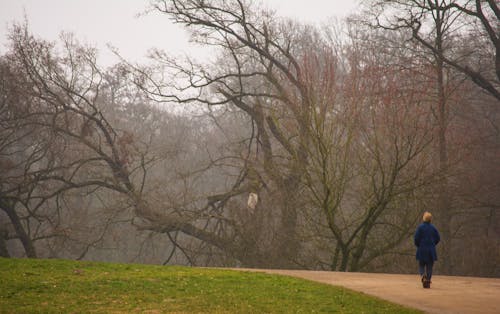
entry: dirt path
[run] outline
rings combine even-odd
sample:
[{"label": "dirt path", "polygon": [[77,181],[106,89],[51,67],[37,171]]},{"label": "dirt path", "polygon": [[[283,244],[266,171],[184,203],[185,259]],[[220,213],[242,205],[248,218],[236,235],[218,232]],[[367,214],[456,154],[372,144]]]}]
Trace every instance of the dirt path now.
[{"label": "dirt path", "polygon": [[366,273],[352,273],[317,271],[275,270],[265,270],[245,269],[245,270],[292,276],[343,287],[362,292],[396,303],[419,309],[429,313],[479,313],[483,314],[490,313],[500,314],[500,279],[494,279],[467,277],[433,276],[431,289],[423,289],[417,275],[370,274]]}]

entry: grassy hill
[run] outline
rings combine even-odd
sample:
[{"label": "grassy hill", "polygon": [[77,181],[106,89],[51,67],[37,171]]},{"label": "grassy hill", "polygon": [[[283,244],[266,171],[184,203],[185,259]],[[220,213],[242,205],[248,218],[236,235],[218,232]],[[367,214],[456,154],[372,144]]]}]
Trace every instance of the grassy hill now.
[{"label": "grassy hill", "polygon": [[340,288],[288,277],[227,270],[164,266],[86,262],[61,260],[6,259],[0,257],[0,313],[208,313],[418,313],[418,311],[408,309],[371,297]]}]

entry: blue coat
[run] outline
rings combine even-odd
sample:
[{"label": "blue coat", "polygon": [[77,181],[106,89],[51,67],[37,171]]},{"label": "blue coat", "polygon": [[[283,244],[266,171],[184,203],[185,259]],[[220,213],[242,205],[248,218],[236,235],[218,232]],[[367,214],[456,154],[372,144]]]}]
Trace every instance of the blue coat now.
[{"label": "blue coat", "polygon": [[417,248],[416,255],[416,259],[423,262],[433,262],[437,260],[436,245],[440,242],[440,237],[439,233],[435,227],[430,223],[425,222],[420,224],[416,230],[414,237],[414,243]]}]

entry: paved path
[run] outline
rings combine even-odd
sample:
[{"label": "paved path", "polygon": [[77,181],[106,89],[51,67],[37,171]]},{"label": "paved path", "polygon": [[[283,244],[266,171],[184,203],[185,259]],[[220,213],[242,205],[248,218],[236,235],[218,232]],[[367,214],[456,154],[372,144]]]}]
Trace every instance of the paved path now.
[{"label": "paved path", "polygon": [[322,271],[280,270],[239,269],[242,270],[253,271],[292,276],[343,287],[362,292],[396,303],[419,309],[429,313],[463,313],[500,314],[500,279],[446,276],[433,276],[431,289],[423,289],[418,276],[414,275],[406,275],[359,273],[330,272]]}]

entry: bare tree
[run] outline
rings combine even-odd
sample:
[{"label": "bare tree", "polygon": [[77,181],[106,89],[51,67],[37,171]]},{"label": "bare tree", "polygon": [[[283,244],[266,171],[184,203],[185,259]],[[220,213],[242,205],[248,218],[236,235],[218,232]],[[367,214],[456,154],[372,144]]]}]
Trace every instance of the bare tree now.
[{"label": "bare tree", "polygon": [[31,217],[37,220],[45,219],[42,209],[47,199],[37,194],[39,190],[44,190],[43,186],[37,186],[37,180],[43,173],[47,173],[52,168],[51,164],[55,161],[56,151],[51,143],[52,137],[32,123],[40,116],[35,107],[31,98],[24,96],[23,89],[24,83],[21,77],[15,74],[11,68],[6,64],[6,60],[2,58],[0,77],[2,81],[1,125],[0,168],[2,172],[0,202],[0,207],[10,220],[13,231],[11,232],[3,226],[2,239],[19,238],[27,257],[36,257],[37,255],[33,241],[37,231],[36,224],[31,226],[25,222]]},{"label": "bare tree", "polygon": [[424,202],[423,193],[436,182],[435,176],[429,156],[432,140],[433,126],[428,122],[432,112],[421,105],[425,99],[422,93],[424,86],[416,87],[409,83],[407,76],[412,70],[402,70],[397,64],[388,62],[384,53],[372,54],[367,51],[379,51],[383,49],[384,42],[375,42],[371,36],[353,25],[347,44],[341,50],[345,51],[339,58],[333,72],[320,71],[316,73],[337,74],[315,80],[322,83],[316,90],[326,88],[317,94],[324,97],[320,107],[312,113],[311,130],[310,160],[307,169],[306,184],[314,208],[321,212],[311,216],[311,224],[322,225],[329,232],[325,236],[330,243],[317,243],[324,247],[329,247],[332,253],[319,259],[323,265],[328,265],[328,269],[358,271],[369,267],[383,257],[405,250],[407,239],[412,233],[419,206]]},{"label": "bare tree", "polygon": [[[211,72],[189,61],[183,64],[160,53],[156,56],[166,69],[175,72],[172,81],[159,81],[154,71],[137,69],[137,81],[155,100],[176,103],[203,103],[210,108],[235,106],[250,119],[251,137],[247,140],[249,153],[238,163],[243,175],[237,178],[244,184],[221,195],[231,197],[255,189],[263,195],[257,209],[267,207],[267,212],[274,212],[278,225],[268,225],[275,235],[269,246],[255,246],[255,237],[249,237],[240,227],[233,231],[249,253],[273,266],[301,266],[298,232],[299,217],[309,208],[321,209],[337,244],[335,258],[342,252],[342,262],[331,263],[335,269],[361,269],[375,258],[400,244],[408,233],[408,222],[415,218],[406,220],[405,227],[397,231],[396,242],[385,243],[387,249],[369,253],[368,239],[372,239],[375,229],[401,194],[416,190],[420,183],[411,189],[403,178],[413,175],[405,172],[412,167],[429,143],[428,134],[414,133],[412,137],[401,132],[382,149],[379,126],[368,119],[374,129],[367,128],[364,132],[368,142],[363,143],[360,129],[352,127],[360,120],[356,114],[339,117],[358,101],[367,103],[376,108],[384,93],[382,85],[371,95],[363,94],[358,87],[367,83],[358,78],[363,75],[369,75],[366,60],[356,59],[342,72],[336,64],[339,56],[319,32],[310,27],[287,21],[282,22],[272,18],[272,14],[258,9],[243,1],[223,2],[208,4],[197,1],[156,1],[156,9],[170,15],[176,22],[192,27],[195,41],[222,48],[224,62]],[[342,194],[353,193],[363,185],[364,203],[347,206]],[[372,169],[364,169],[364,177],[374,184],[366,186],[366,181],[360,179],[361,166],[375,162]],[[362,158],[356,166],[349,158],[352,151]],[[342,77],[347,81],[344,88],[352,87],[351,92],[341,95]],[[350,215],[343,226],[336,225],[337,218]],[[403,113],[382,110],[381,115],[398,116]],[[375,145],[371,154],[361,153],[368,144]],[[413,105],[419,102],[410,93],[407,100]],[[381,79],[372,73],[371,84]],[[180,78],[185,85],[174,84],[174,79]],[[225,211],[235,212],[228,202]],[[387,76],[387,71],[379,70],[378,74]],[[354,185],[351,175],[360,180]],[[367,98],[354,97],[360,92]],[[405,115],[414,119],[409,110]],[[395,86],[393,98],[398,97]],[[369,110],[359,105],[358,110]],[[358,210],[359,216],[352,214]]]},{"label": "bare tree", "polygon": [[[76,240],[69,230],[81,223],[75,219],[84,215],[67,215],[68,197],[72,190],[80,190],[80,194],[89,196],[101,189],[117,191],[112,172],[106,177],[99,165],[107,156],[102,143],[107,134],[109,141],[112,131],[103,119],[99,120],[99,109],[97,105],[102,78],[95,65],[93,51],[77,45],[70,36],[63,41],[66,56],[58,55],[52,44],[32,38],[25,26],[15,26],[11,34],[11,51],[2,58],[2,140],[1,155],[3,176],[0,203],[9,220],[12,231],[8,230],[7,239],[17,238],[21,242],[28,257],[37,257],[34,243],[52,239],[57,242],[81,242],[79,247],[89,245],[86,239]],[[115,162],[120,154],[121,167],[129,153],[131,143],[122,132],[119,137],[115,132]],[[97,121],[106,132],[103,136],[96,134],[92,123]],[[94,232],[98,240],[103,237],[95,223]],[[103,233],[109,224],[103,219]],[[68,223],[68,216],[72,216],[72,222]],[[70,198],[78,198],[73,193]],[[73,207],[77,211],[80,204]],[[117,190],[123,194],[124,190]]]},{"label": "bare tree", "polygon": [[[374,1],[381,9],[377,18],[377,25],[387,29],[395,29],[406,28],[411,31],[411,36],[423,47],[432,53],[441,62],[468,76],[472,81],[499,101],[500,99],[499,85],[500,81],[500,29],[497,24],[500,17],[500,8],[498,2],[493,0],[474,0],[426,1]],[[451,47],[460,47],[462,41],[455,41],[453,37],[461,35],[477,42],[479,49],[462,54]],[[429,30],[436,33],[436,37],[429,37]],[[443,38],[444,32],[454,32],[447,36]],[[381,14],[386,8],[390,10],[385,15]],[[433,21],[429,25],[429,19]]]},{"label": "bare tree", "polygon": [[[461,79],[455,73],[461,73],[490,95],[499,100],[498,88],[499,84],[498,69],[498,28],[495,22],[498,18],[498,4],[492,1],[373,1],[377,9],[375,14],[376,26],[386,30],[406,31],[413,42],[401,42],[400,46],[415,45],[423,51],[420,58],[429,59],[429,65],[436,75],[429,78],[435,81],[435,93],[428,94],[435,97],[435,106],[438,129],[437,135],[439,167],[442,177],[437,209],[446,222],[440,227],[446,243],[443,247],[447,272],[451,274],[453,265],[452,240],[455,233],[452,223],[455,214],[453,207],[458,202],[452,197],[460,197],[453,192],[452,183],[456,178],[450,177],[458,170],[453,168],[462,154],[450,154],[448,150],[455,149],[449,141],[451,127],[456,116],[450,115],[456,112],[463,98],[457,97],[465,86]],[[470,46],[463,42],[473,42]]]},{"label": "bare tree", "polygon": [[[102,97],[111,81],[106,81],[104,74],[95,64],[95,51],[77,44],[70,36],[63,39],[62,53],[57,52],[52,44],[34,39],[24,27],[15,27],[11,36],[12,46],[8,59],[9,65],[13,67],[25,81],[20,85],[24,91],[35,103],[37,116],[29,123],[51,136],[48,141],[50,148],[39,154],[53,154],[55,162],[45,156],[41,160],[51,166],[42,172],[37,164],[37,180],[32,182],[35,190],[40,191],[43,186],[50,186],[50,191],[37,195],[45,203],[50,200],[62,200],[61,195],[70,190],[79,190],[91,195],[104,190],[122,200],[121,210],[131,209],[129,221],[139,230],[147,230],[159,233],[174,233],[180,231],[218,247],[231,247],[230,241],[205,230],[206,226],[198,227],[191,223],[197,219],[205,219],[202,213],[186,209],[182,211],[151,199],[144,198],[146,184],[151,166],[158,158],[147,154],[152,145],[150,141],[138,141],[128,130],[119,128],[120,123],[109,118],[110,114],[102,103]],[[196,204],[196,200],[190,199],[177,205],[187,207]],[[36,255],[27,247],[28,256]],[[28,193],[30,203],[34,201],[33,195]],[[11,219],[12,224],[16,226],[16,221]],[[2,201],[6,199],[2,192]],[[24,189],[27,184],[20,184]],[[14,143],[20,142],[15,138]],[[59,151],[52,148],[59,147]],[[2,202],[2,209],[6,208]],[[63,156],[67,159],[58,158]]]}]

